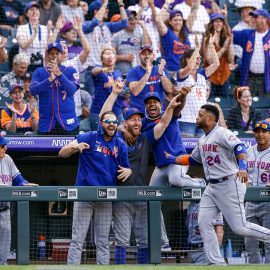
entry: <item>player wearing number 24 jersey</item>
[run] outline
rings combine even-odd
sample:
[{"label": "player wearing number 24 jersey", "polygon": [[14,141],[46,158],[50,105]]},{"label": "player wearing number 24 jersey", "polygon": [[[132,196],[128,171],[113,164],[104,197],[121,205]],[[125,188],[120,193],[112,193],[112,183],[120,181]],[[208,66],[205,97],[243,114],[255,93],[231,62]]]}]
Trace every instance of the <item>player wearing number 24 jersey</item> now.
[{"label": "player wearing number 24 jersey", "polygon": [[248,179],[247,170],[247,151],[245,146],[230,130],[217,126],[219,115],[219,110],[213,105],[207,104],[202,106],[197,117],[196,122],[197,126],[203,129],[205,133],[199,140],[197,145],[190,156],[187,155],[176,157],[171,156],[165,152],[166,157],[174,164],[186,165],[191,164],[202,164],[203,166],[206,178],[209,182],[202,196],[200,204],[198,220],[205,251],[209,264],[224,265],[225,263],[224,259],[220,252],[218,241],[212,222],[217,216],[220,210],[228,224],[234,233],[240,235],[247,236],[270,244],[270,230],[256,224],[247,221],[245,216],[244,199],[246,191],[246,187],[245,183]]}]

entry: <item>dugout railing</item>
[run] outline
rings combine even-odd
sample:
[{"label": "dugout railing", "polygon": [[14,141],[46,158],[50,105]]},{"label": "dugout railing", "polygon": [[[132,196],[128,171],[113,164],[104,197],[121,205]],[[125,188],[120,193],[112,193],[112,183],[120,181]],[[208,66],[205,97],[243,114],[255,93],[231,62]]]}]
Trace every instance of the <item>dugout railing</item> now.
[{"label": "dugout railing", "polygon": [[[97,202],[112,201],[147,201],[148,207],[148,231],[149,253],[149,263],[154,264],[160,264],[161,262],[160,222],[161,204],[162,201],[199,201],[199,200],[204,189],[198,188],[177,188],[171,187],[155,188],[146,186],[134,187],[85,187],[63,186],[54,187],[48,186],[38,187],[0,187],[0,195],[1,201],[5,201],[16,202],[17,206],[16,215],[16,221],[17,223],[15,235],[16,233],[16,249],[17,253],[16,258],[17,264],[30,264],[29,252],[30,244],[30,213],[29,206],[30,202],[68,201],[93,201]],[[263,202],[270,202],[270,187],[248,187],[246,195],[246,201]]]}]

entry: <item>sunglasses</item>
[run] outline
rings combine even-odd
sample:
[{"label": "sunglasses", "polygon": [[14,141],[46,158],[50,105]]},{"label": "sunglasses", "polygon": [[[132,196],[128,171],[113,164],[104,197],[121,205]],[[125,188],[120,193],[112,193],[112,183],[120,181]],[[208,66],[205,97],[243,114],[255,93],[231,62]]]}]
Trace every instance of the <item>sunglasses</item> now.
[{"label": "sunglasses", "polygon": [[261,123],[257,123],[255,126],[255,128],[259,128],[268,129],[269,128],[267,124]]},{"label": "sunglasses", "polygon": [[106,119],[101,121],[104,122],[106,124],[112,124],[110,123],[114,124],[118,124],[118,121],[113,119]]}]

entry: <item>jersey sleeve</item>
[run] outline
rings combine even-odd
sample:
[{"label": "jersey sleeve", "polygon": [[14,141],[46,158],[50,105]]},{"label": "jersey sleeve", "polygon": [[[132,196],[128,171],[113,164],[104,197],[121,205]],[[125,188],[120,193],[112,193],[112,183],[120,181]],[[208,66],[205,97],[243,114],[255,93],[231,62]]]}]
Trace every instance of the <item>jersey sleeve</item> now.
[{"label": "jersey sleeve", "polygon": [[16,176],[20,175],[20,172],[16,166],[14,162],[10,156],[6,156],[8,157],[7,161],[7,165],[9,168],[10,174],[12,177],[13,180]]},{"label": "jersey sleeve", "polygon": [[196,162],[201,163],[202,163],[202,160],[199,148],[199,144],[197,144],[195,148],[193,150],[190,157],[196,161]]},{"label": "jersey sleeve", "polygon": [[136,70],[134,68],[130,70],[127,74],[127,79],[126,77],[127,82],[127,86],[130,82],[139,81],[140,79],[138,77]]},{"label": "jersey sleeve", "polygon": [[118,159],[120,167],[121,166],[125,168],[129,168],[130,166],[129,167],[128,154],[128,148],[127,146],[122,139],[119,138],[118,140],[121,141],[120,145]]},{"label": "jersey sleeve", "polygon": [[234,149],[235,146],[239,144],[240,144],[244,143],[234,135],[232,131],[229,130],[224,128],[225,129],[221,129],[221,132],[219,132],[220,143],[226,148],[229,149]]},{"label": "jersey sleeve", "polygon": [[2,108],[1,115],[1,122],[2,128],[6,128],[6,124],[11,122],[11,117],[4,108],[3,110]]},{"label": "jersey sleeve", "polygon": [[111,22],[106,23],[107,27],[109,28],[112,33],[114,33],[118,32],[127,27],[128,23],[128,20],[126,19],[122,20],[118,21],[120,22],[115,22],[109,23]]}]

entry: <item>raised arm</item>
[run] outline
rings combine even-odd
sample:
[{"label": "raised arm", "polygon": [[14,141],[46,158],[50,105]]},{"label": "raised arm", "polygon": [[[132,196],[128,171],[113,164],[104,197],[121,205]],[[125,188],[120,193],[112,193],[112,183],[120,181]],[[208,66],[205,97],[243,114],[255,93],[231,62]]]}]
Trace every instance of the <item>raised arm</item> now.
[{"label": "raised arm", "polygon": [[152,41],[150,36],[145,25],[145,22],[143,20],[139,20],[138,22],[138,26],[139,24],[143,32],[142,45],[148,45],[152,46]]},{"label": "raised arm", "polygon": [[169,19],[169,12],[168,12],[170,4],[172,4],[172,3],[176,1],[174,0],[165,0],[165,1],[161,9],[160,13],[161,18],[164,22]]},{"label": "raised arm", "polygon": [[7,51],[5,47],[7,43],[7,39],[4,37],[0,35],[0,63],[2,63],[2,64],[6,62],[8,58],[8,56]]},{"label": "raised arm", "polygon": [[166,75],[164,69],[166,65],[166,61],[163,59],[161,59],[159,64],[158,67],[158,72],[162,86],[164,89],[166,93],[172,93],[172,84],[170,80]]},{"label": "raised arm", "polygon": [[95,18],[100,21],[103,21],[104,16],[106,12],[108,3],[108,0],[102,0],[102,5],[100,9],[99,9],[95,15]]},{"label": "raised arm", "polygon": [[201,0],[194,0],[192,4],[191,11],[187,19],[186,23],[187,29],[188,27],[189,32],[192,32],[192,28],[197,17],[198,10],[201,3]]},{"label": "raised arm", "polygon": [[103,105],[99,115],[99,117],[101,117],[103,113],[108,111],[112,111],[113,106],[118,96],[119,96],[123,89],[125,84],[125,81],[115,80],[112,87],[112,91],[111,93],[108,97]]},{"label": "raised arm", "polygon": [[74,19],[73,23],[73,27],[77,32],[79,38],[83,49],[80,54],[79,57],[81,64],[83,65],[86,61],[89,55],[90,51],[90,47],[89,43],[86,38],[84,32],[83,34],[81,18],[77,16]]},{"label": "raised arm", "polygon": [[[153,20],[154,20],[157,26],[160,36],[164,36],[167,33],[168,29],[168,28],[164,22],[163,18],[162,17],[162,13],[157,13],[156,8],[154,4],[154,0],[148,0],[149,5],[151,9],[152,13]],[[165,1],[165,3],[164,6],[166,3]]]},{"label": "raised arm", "polygon": [[171,120],[174,113],[175,108],[179,106],[180,106],[181,102],[178,101],[178,97],[179,98],[181,94],[179,94],[172,99],[167,108],[165,112],[162,116],[159,123],[154,127],[154,136],[155,140],[157,140],[161,137],[168,126]]},{"label": "raised arm", "polygon": [[212,64],[208,66],[205,70],[206,76],[209,77],[216,71],[220,64],[219,58],[215,49],[214,44],[214,42],[215,38],[216,32],[214,36],[211,35],[209,41],[208,48],[209,46],[209,52],[211,53],[212,57]]},{"label": "raised arm", "polygon": [[59,152],[58,156],[63,158],[67,158],[74,154],[78,152],[83,153],[81,152],[85,149],[89,149],[91,147],[88,144],[83,142],[79,143],[78,143],[77,139],[75,139],[67,145],[63,146]]},{"label": "raised arm", "polygon": [[118,6],[120,11],[120,15],[122,20],[127,20],[128,18],[127,19],[127,14],[125,8],[125,4],[124,6],[123,0],[117,0]]}]

